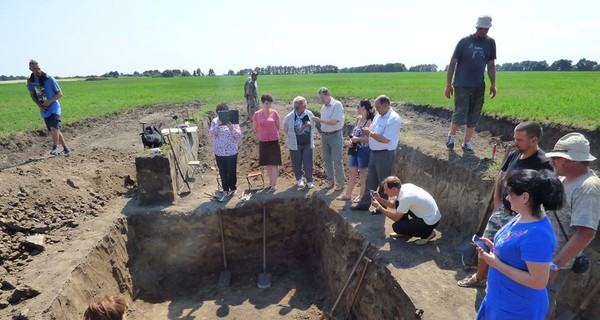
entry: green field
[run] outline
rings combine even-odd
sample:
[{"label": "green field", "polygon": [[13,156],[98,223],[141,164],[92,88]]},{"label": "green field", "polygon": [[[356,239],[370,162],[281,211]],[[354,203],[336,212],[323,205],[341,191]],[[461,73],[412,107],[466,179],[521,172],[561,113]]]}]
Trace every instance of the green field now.
[{"label": "green field", "polygon": [[[212,109],[217,102],[243,101],[243,84],[246,77],[236,76],[220,76],[215,77],[181,78],[143,78],[113,79],[106,81],[65,81],[59,82],[64,94],[61,103],[63,107],[63,121],[67,123],[84,118],[121,111],[134,107],[150,106],[162,103],[184,104],[195,100],[205,102],[207,109]],[[493,100],[485,100],[484,113],[569,125],[589,129],[600,128],[600,72],[499,72],[497,76],[498,96]],[[319,87],[328,86],[336,97],[373,98],[380,94],[387,94],[393,101],[447,107],[452,107],[452,102],[444,97],[445,73],[403,73],[295,75],[285,76],[259,76],[259,93],[270,92],[279,100],[290,100],[297,95],[314,98]],[[0,138],[19,131],[41,129],[43,123],[23,83],[13,84],[0,84]]]}]

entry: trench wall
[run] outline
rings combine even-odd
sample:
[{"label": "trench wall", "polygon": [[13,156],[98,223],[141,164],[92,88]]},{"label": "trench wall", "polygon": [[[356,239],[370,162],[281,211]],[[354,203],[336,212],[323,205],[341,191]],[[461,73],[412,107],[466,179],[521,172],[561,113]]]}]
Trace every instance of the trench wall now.
[{"label": "trench wall", "polygon": [[[291,259],[317,265],[318,277],[326,282],[329,290],[332,304],[347,278],[366,241],[340,215],[328,208],[326,203],[316,197],[311,199],[303,198],[284,198],[263,203],[248,203],[242,207],[221,211],[227,249],[227,258],[229,269],[234,274],[256,274],[262,270],[262,209],[264,204],[267,212],[267,267],[270,272],[276,272],[279,262]],[[209,274],[215,282],[223,266],[218,220],[218,212],[199,212],[168,214],[160,212],[130,216],[129,249],[133,258],[130,264],[134,288],[140,291],[140,296],[156,297],[159,291],[163,294],[191,291]],[[416,319],[415,307],[393,278],[384,263],[377,260],[369,268],[355,304],[352,317],[356,319]],[[356,276],[337,309],[344,315],[357,280]],[[368,256],[376,258],[376,249],[370,247]]]},{"label": "trench wall", "polygon": [[[193,168],[187,164],[190,161],[195,160],[198,153],[199,143],[199,133],[196,131],[184,133],[170,133],[170,140],[173,145],[173,152],[168,144],[162,145],[160,153],[153,154],[148,150],[144,150],[144,153],[135,159],[137,180],[138,184],[138,201],[140,205],[148,205],[165,203],[169,204],[177,201],[179,193],[188,191],[185,185],[185,180],[190,181],[193,177]],[[177,170],[176,161],[181,169],[182,175]],[[165,142],[170,141],[165,137]]]},{"label": "trench wall", "polygon": [[73,271],[69,280],[64,286],[45,314],[43,319],[83,319],[83,314],[90,302],[95,298],[102,295],[113,295],[120,294],[127,300],[131,301],[133,286],[132,279],[128,271],[127,264],[129,255],[127,249],[127,220],[123,218],[118,220],[110,228],[107,233],[80,264]]},{"label": "trench wall", "polygon": [[[581,133],[590,141],[591,153],[597,157],[600,157],[600,128],[593,130],[583,129],[560,125],[551,125],[542,123],[543,131],[543,136],[540,142],[540,147],[544,150],[548,151],[552,149],[554,145],[560,138],[568,133],[575,132]],[[505,117],[500,117],[483,114],[480,118],[476,131],[489,131],[492,135],[501,137],[504,141],[512,141],[513,135],[514,127],[519,124],[522,120]],[[407,105],[406,107],[418,112],[430,114],[444,119],[451,120],[452,110],[444,108],[425,105]],[[599,160],[591,163],[591,169],[600,170],[600,165]]]}]

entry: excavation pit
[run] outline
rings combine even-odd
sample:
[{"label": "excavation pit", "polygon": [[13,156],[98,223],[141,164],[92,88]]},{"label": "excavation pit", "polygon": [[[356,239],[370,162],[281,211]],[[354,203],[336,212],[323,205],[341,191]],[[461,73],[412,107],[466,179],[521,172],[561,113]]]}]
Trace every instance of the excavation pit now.
[{"label": "excavation pit", "polygon": [[[48,311],[49,318],[60,319],[80,318],[86,302],[96,295],[121,293],[130,301],[129,319],[205,319],[228,318],[271,319],[321,319],[329,313],[368,241],[319,197],[289,197],[263,202],[249,202],[240,207],[203,210],[199,208],[190,212],[151,211],[134,213],[118,220],[109,232],[72,274],[70,280]],[[361,259],[333,314],[336,319],[346,317],[361,274],[367,264],[368,268],[358,290],[349,319],[415,319],[415,307],[391,275],[385,264],[379,258],[377,249],[369,245],[365,256],[374,261],[368,264],[367,259]],[[267,272],[272,274],[272,288],[262,289],[257,288],[258,273],[262,272],[263,234],[263,207],[266,211],[266,236]],[[222,214],[228,269],[232,275],[231,286],[218,287],[219,275],[224,269],[218,218]]]}]

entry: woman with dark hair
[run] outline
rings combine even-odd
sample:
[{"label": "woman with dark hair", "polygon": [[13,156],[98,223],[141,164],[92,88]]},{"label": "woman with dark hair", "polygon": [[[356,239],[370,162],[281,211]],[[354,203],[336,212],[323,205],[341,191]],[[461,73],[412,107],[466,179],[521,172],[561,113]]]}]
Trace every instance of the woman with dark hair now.
[{"label": "woman with dark hair", "polygon": [[[375,116],[375,111],[369,100],[361,100],[357,108],[358,115],[356,121],[355,127],[348,141],[349,153],[349,166],[350,168],[348,186],[346,193],[336,198],[337,200],[359,202],[361,197],[364,193],[365,189],[368,165],[370,157],[370,149],[368,144],[369,138],[361,133],[361,128],[370,126],[372,121]],[[356,184],[356,176],[359,172],[360,180],[360,193],[356,198],[352,198],[353,189]]]},{"label": "woman with dark hair", "polygon": [[270,191],[275,193],[279,167],[282,163],[279,141],[279,131],[280,127],[279,120],[279,114],[271,108],[273,102],[273,98],[269,93],[261,95],[261,109],[255,112],[253,116],[253,128],[259,141],[259,166],[266,166],[266,170],[269,177],[270,185]]},{"label": "woman with dark hair", "polygon": [[[213,138],[213,149],[222,185],[224,192],[234,195],[237,190],[237,169],[238,147],[238,142],[242,135],[239,124],[233,124],[230,122],[225,124],[220,121],[218,115],[211,122],[209,133]],[[216,106],[216,112],[230,109],[225,103],[221,103]]]},{"label": "woman with dark hair", "polygon": [[564,204],[564,188],[557,176],[550,171],[518,170],[508,174],[505,183],[507,198],[511,205],[511,209],[518,214],[497,232],[493,242],[486,238],[482,238],[484,244],[489,248],[489,252],[478,244],[477,249],[485,261],[490,265],[487,292],[478,312],[477,319],[545,319],[549,305],[546,287],[554,250],[556,246],[556,238],[550,221],[543,210],[559,210]]},{"label": "woman with dark hair", "polygon": [[90,304],[84,314],[84,320],[124,320],[125,318],[126,304],[124,299],[119,296],[103,296],[100,297]]}]

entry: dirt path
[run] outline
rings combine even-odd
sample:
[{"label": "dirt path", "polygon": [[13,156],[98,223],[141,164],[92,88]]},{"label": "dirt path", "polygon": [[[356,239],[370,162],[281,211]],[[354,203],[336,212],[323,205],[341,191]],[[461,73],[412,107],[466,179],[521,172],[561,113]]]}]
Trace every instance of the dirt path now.
[{"label": "dirt path", "polygon": [[[0,318],[13,314],[19,307],[18,301],[12,304],[6,302],[16,286],[21,285],[42,288],[33,278],[23,276],[36,269],[36,261],[41,249],[24,244],[28,235],[45,234],[44,247],[58,252],[83,251],[89,244],[76,242],[74,234],[84,232],[80,227],[90,220],[113,220],[115,215],[106,214],[106,210],[116,200],[135,196],[135,177],[134,158],[142,150],[139,120],[149,123],[171,125],[171,114],[180,114],[197,109],[199,105],[193,104],[184,106],[162,106],[132,109],[124,113],[86,120],[65,128],[65,135],[74,152],[69,156],[47,157],[50,138],[38,132],[17,134],[13,139],[0,141],[0,184],[2,188],[0,192],[0,276],[4,281],[0,295]],[[429,274],[430,282],[417,294],[423,294],[439,285],[446,288],[446,306],[452,310],[460,310],[461,315],[472,317],[475,309],[475,295],[455,287],[454,282],[457,277],[457,261],[449,255],[440,256],[440,261],[415,265],[403,259],[402,250],[410,250],[402,244],[385,242],[385,233],[381,235],[381,222],[346,210],[349,204],[333,200],[340,192],[321,190],[325,178],[320,147],[320,140],[317,134],[315,154],[315,191],[331,199],[331,206],[348,218],[357,228],[371,237],[371,241],[383,250],[397,270],[413,266],[420,274]],[[448,152],[443,144],[449,123],[433,116],[413,112],[400,106],[395,106],[402,118],[403,126],[401,140],[423,148],[423,152],[451,161],[459,161],[474,170],[486,171],[490,169],[488,158],[491,154],[491,146],[498,140],[485,134],[476,134],[474,142],[478,149],[475,155],[463,156],[462,151]],[[238,172],[240,188],[245,187],[244,174],[259,169],[256,139],[247,125],[243,125],[244,135],[241,143]],[[194,187],[212,189],[215,174],[212,147],[208,134],[201,141],[199,157],[204,164],[203,182]],[[278,193],[297,192],[293,187],[295,183],[289,160],[289,151],[282,142],[282,165]],[[282,118],[292,109],[290,102],[276,102],[275,107]],[[342,99],[348,113],[352,115],[359,100]],[[52,267],[56,270],[70,270],[69,262],[57,259]],[[437,299],[425,299],[422,308],[436,307]],[[196,195],[187,201],[209,201],[204,197]],[[245,111],[245,105],[234,103],[230,107]],[[423,252],[429,255],[440,248],[432,246]],[[207,132],[208,117],[199,125]],[[369,231],[371,225],[377,225],[377,232]],[[398,273],[399,278],[412,273]],[[443,247],[452,246],[449,240]],[[389,229],[389,223],[385,221],[385,228]],[[310,105],[318,104],[313,100]]]}]

